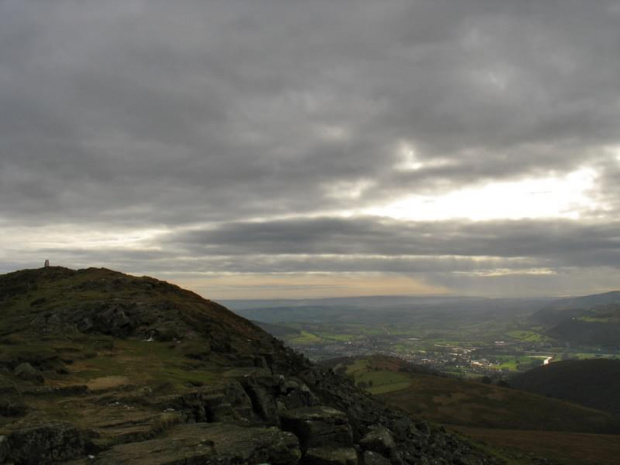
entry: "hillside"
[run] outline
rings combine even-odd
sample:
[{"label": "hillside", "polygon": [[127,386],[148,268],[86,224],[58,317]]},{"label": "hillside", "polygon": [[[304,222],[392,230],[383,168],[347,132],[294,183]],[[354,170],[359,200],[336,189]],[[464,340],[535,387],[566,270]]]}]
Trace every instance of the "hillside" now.
[{"label": "hillside", "polygon": [[244,463],[365,465],[430,463],[501,464],[468,442],[399,411],[390,409],[329,369],[317,367],[250,322],[229,312],[226,308],[170,284],[150,278],[139,278],[104,269],[73,270],[52,267],[35,270],[24,270],[0,276],[0,462],[18,465],[56,463],[111,465],[116,464],[240,464]]},{"label": "hillside", "polygon": [[582,296],[559,299],[549,303],[544,307],[545,310],[554,309],[560,310],[579,309],[615,303],[620,303],[620,291],[614,291],[610,292]]},{"label": "hillside", "polygon": [[615,350],[620,350],[620,291],[606,293],[560,300],[550,303],[531,316],[530,321],[534,323],[543,325],[546,335],[563,343],[582,346],[599,347]]},{"label": "hillside", "polygon": [[360,386],[377,395],[389,404],[438,423],[453,425],[490,428],[601,433],[620,432],[620,424],[606,413],[544,396],[470,380],[460,379],[435,373],[427,368],[413,365],[393,357],[382,356],[360,357],[324,362],[338,371],[344,371]]},{"label": "hillside", "polygon": [[519,389],[569,401],[608,412],[620,418],[620,360],[592,359],[588,360],[572,360],[557,362],[530,370],[511,379],[511,385]]}]

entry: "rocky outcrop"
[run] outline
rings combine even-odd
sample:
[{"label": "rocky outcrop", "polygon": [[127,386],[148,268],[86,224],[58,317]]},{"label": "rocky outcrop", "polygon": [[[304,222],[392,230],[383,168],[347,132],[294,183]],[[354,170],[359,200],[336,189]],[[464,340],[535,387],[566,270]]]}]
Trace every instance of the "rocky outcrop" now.
[{"label": "rocky outcrop", "polygon": [[8,457],[10,450],[9,442],[7,437],[5,436],[0,436],[0,463],[4,463],[5,461]]},{"label": "rocky outcrop", "polygon": [[282,429],[292,432],[299,438],[302,450],[305,452],[309,449],[320,447],[326,447],[339,448],[352,446],[353,442],[352,430],[347,417],[344,413],[328,406],[315,406],[313,407],[305,407],[284,411],[281,416]]},{"label": "rocky outcrop", "polygon": [[28,362],[23,362],[16,367],[14,371],[15,376],[24,380],[31,381],[38,383],[44,383],[44,378],[39,370],[35,368]]},{"label": "rocky outcrop", "polygon": [[378,453],[370,451],[365,451],[363,454],[362,461],[363,465],[390,465],[390,460]]},{"label": "rocky outcrop", "polygon": [[358,465],[359,463],[358,456],[356,450],[351,447],[347,448],[325,447],[315,447],[307,450],[303,460],[303,465]]},{"label": "rocky outcrop", "polygon": [[116,446],[91,459],[80,461],[73,464],[114,465],[185,465],[214,464],[223,465],[268,463],[274,465],[295,465],[301,457],[298,440],[293,434],[282,431],[274,427],[264,428],[256,427],[252,428],[220,423],[197,423],[174,426],[161,438]]},{"label": "rocky outcrop", "polygon": [[371,429],[371,431],[365,436],[364,436],[360,442],[360,446],[365,450],[375,452],[389,458],[396,450],[396,445],[391,432],[386,428],[382,426],[378,426]]},{"label": "rocky outcrop", "polygon": [[9,437],[5,453],[7,459],[17,464],[29,465],[57,463],[85,455],[86,441],[84,433],[70,423],[56,422],[33,427],[15,430]]}]

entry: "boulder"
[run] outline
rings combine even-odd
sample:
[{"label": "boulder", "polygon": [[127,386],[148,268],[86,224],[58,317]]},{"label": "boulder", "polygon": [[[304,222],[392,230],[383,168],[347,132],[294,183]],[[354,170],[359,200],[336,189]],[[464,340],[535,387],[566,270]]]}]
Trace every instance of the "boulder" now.
[{"label": "boulder", "polygon": [[171,409],[184,413],[189,421],[200,422],[248,423],[254,420],[253,404],[240,384],[234,381],[224,385],[206,386],[178,395],[173,395],[158,399],[153,403],[162,409]]},{"label": "boulder", "polygon": [[292,377],[284,379],[281,384],[278,398],[278,402],[287,410],[308,406],[314,406],[320,404],[320,402],[316,395],[311,391],[307,385],[300,380]]},{"label": "boulder", "polygon": [[16,376],[24,380],[40,383],[44,383],[44,378],[39,370],[33,367],[30,363],[26,362],[22,362],[15,368],[14,373]]},{"label": "boulder", "polygon": [[0,463],[4,463],[7,458],[9,454],[9,442],[7,437],[5,436],[0,435]]},{"label": "boulder", "polygon": [[299,439],[303,452],[310,448],[321,447],[331,447],[340,448],[350,446],[353,444],[352,432],[347,417],[343,412],[327,406],[315,406],[311,407],[304,407],[283,412],[281,415],[282,430],[293,432]]},{"label": "boulder", "polygon": [[386,428],[382,426],[376,426],[365,436],[364,436],[360,442],[360,446],[365,450],[376,452],[386,457],[389,457],[391,453],[395,448],[395,442],[391,432]]},{"label": "boulder", "polygon": [[363,465],[390,465],[391,461],[382,455],[372,451],[365,451],[363,455]]},{"label": "boulder", "polygon": [[267,463],[274,465],[295,465],[301,457],[298,440],[293,434],[280,431],[276,428],[244,427],[230,424],[214,423],[179,424],[170,429],[163,437],[140,442],[119,445],[98,455],[91,463],[95,465],[115,465],[119,464],[130,465],[196,465],[206,463],[215,463],[223,465],[246,463],[252,464]]},{"label": "boulder", "polygon": [[270,425],[278,425],[279,421],[277,404],[273,392],[277,387],[277,383],[272,376],[258,376],[254,375],[244,377],[240,379],[241,384],[251,401],[254,410],[264,422]]},{"label": "boulder", "polygon": [[302,461],[302,465],[358,465],[358,459],[356,450],[352,448],[335,448],[319,447],[308,449]]},{"label": "boulder", "polygon": [[9,458],[16,463],[29,465],[61,462],[82,456],[85,452],[85,438],[82,432],[73,425],[65,422],[55,422],[34,427],[19,429],[12,431],[9,437],[9,445],[10,449]]}]

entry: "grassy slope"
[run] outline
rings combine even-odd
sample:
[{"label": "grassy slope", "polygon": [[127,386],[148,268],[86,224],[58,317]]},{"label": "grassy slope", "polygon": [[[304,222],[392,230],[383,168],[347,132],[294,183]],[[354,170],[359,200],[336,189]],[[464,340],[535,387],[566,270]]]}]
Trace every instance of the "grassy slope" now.
[{"label": "grassy slope", "polygon": [[570,401],[609,412],[620,417],[620,360],[591,359],[589,360],[572,360],[557,362],[528,371],[514,378],[510,383],[521,389]]},{"label": "grassy slope", "polygon": [[508,430],[465,427],[451,427],[451,429],[463,434],[467,437],[492,445],[517,450],[523,450],[531,454],[545,457],[563,465],[618,465],[620,455],[620,436],[614,435],[601,435],[582,433],[539,431]]},{"label": "grassy slope", "polygon": [[362,382],[366,389],[384,399],[387,403],[439,423],[497,428],[551,430],[591,432],[608,432],[616,425],[610,414],[534,394],[461,379],[422,372],[421,368],[409,365],[399,359],[385,356],[368,357],[337,360],[333,367],[337,370],[346,369],[346,373],[358,383]]},{"label": "grassy slope", "polygon": [[[261,350],[270,351],[272,338],[253,325],[216,304],[175,286],[150,278],[138,278],[103,269],[73,270],[53,267],[47,269],[25,270],[0,276],[0,400],[0,434],[12,428],[60,420],[70,421],[83,428],[96,428],[103,421],[102,431],[118,431],[126,426],[135,433],[149,431],[170,420],[171,415],[149,405],[127,408],[121,404],[124,397],[148,397],[149,392],[160,395],[181,394],[198,386],[217,388],[228,382],[226,374],[234,360],[229,357],[253,357]],[[98,332],[82,333],[70,325],[60,326],[58,331],[46,324],[34,323],[44,317],[81,311],[107,304],[143,307],[157,324],[179,323],[174,327],[185,331],[185,338],[166,340],[151,340],[138,329],[136,334],[120,338]],[[45,382],[34,382],[19,378],[13,370],[22,362],[28,362],[42,373]],[[226,353],[214,353],[214,337],[221,337],[227,344]],[[90,389],[85,394],[78,390],[83,385]],[[120,405],[107,399],[121,399]],[[9,410],[23,410],[18,415]]]},{"label": "grassy slope", "polygon": [[576,405],[520,391],[470,381],[426,375],[413,374],[408,388],[380,395],[386,402],[440,423],[499,428],[599,432],[608,432],[613,422],[610,415]]},{"label": "grassy slope", "polygon": [[[487,451],[505,460],[508,465],[535,462],[531,457],[545,457],[559,464],[568,465],[607,465],[616,464],[620,453],[620,435],[583,433],[586,431],[598,431],[611,423],[611,417],[604,413],[548,398],[519,391],[490,385],[420,372],[398,359],[384,356],[352,359],[336,359],[331,367],[343,369],[358,382],[371,375],[387,382],[369,390],[376,393],[388,403],[433,421],[446,424],[451,429],[479,441]],[[390,371],[399,377],[388,384]],[[408,381],[404,385],[400,377],[407,377]]]}]

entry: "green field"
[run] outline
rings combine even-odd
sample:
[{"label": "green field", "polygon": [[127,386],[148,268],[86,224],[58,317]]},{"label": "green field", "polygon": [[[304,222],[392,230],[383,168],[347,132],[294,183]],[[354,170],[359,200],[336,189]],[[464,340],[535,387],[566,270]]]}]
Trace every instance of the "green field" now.
[{"label": "green field", "polygon": [[519,369],[523,366],[531,367],[536,366],[542,364],[542,361],[547,357],[541,356],[520,356],[505,355],[501,356],[497,356],[495,357],[503,362],[496,368],[501,369],[499,370],[506,369],[512,372],[522,371]]},{"label": "green field", "polygon": [[518,330],[514,330],[506,333],[507,336],[514,339],[525,342],[540,342],[549,340],[549,338],[536,332],[530,331]]},{"label": "green field", "polygon": [[318,343],[324,341],[320,337],[316,335],[306,331],[302,330],[300,335],[297,335],[288,339],[288,342],[292,344],[303,345]]}]

